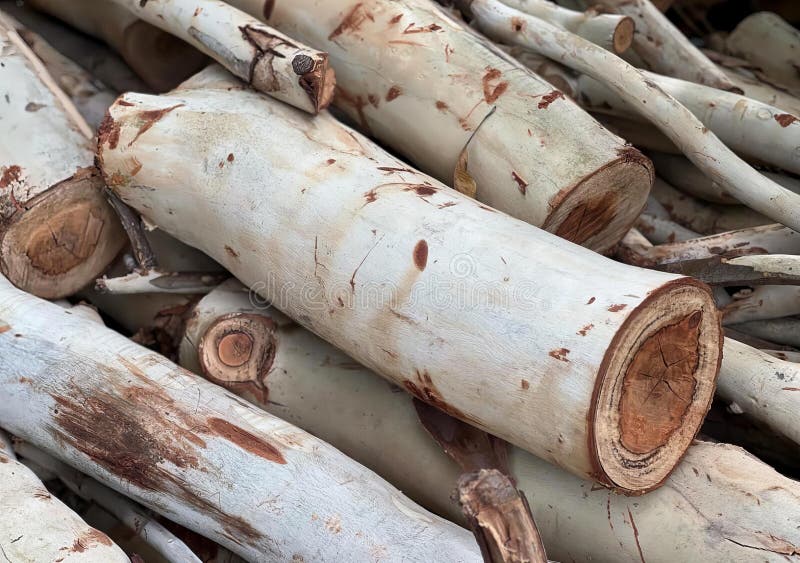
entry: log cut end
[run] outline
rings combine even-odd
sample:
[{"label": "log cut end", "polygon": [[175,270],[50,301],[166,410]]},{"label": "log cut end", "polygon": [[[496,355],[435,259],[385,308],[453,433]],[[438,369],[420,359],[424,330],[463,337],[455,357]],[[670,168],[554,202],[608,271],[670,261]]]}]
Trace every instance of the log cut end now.
[{"label": "log cut end", "polygon": [[565,239],[602,253],[610,251],[622,238],[634,223],[644,207],[654,180],[654,170],[651,161],[634,148],[629,147],[619,150],[619,158],[585,178],[575,186],[562,190],[551,203],[552,211],[542,227]]},{"label": "log cut end", "polygon": [[125,61],[146,84],[156,92],[164,92],[173,88],[208,64],[208,57],[184,41],[140,19],[125,29],[121,47],[121,54]]},{"label": "log cut end", "polygon": [[298,55],[293,62],[293,68],[299,76],[300,84],[308,94],[316,113],[330,106],[334,96],[336,82],[334,70],[329,66],[327,55],[323,55],[316,61],[305,55]]},{"label": "log cut end", "polygon": [[621,19],[621,20],[615,29],[612,40],[614,51],[618,54],[623,53],[632,45],[635,29],[635,24],[633,19],[629,17],[626,17]]},{"label": "log cut end", "polygon": [[659,486],[678,463],[699,429],[711,403],[722,356],[722,334],[720,318],[709,290],[698,282],[683,278],[664,285],[648,297],[626,320],[603,360],[599,382],[595,392],[596,401],[590,426],[600,481],[625,493],[643,493]]},{"label": "log cut end", "polygon": [[80,171],[24,204],[25,210],[16,213],[0,235],[0,266],[4,275],[18,287],[43,298],[56,299],[72,294],[91,282],[107,267],[122,248],[126,239],[115,213],[106,201],[102,191],[103,182],[94,168],[87,168]]},{"label": "log cut end", "polygon": [[277,345],[274,322],[268,316],[248,313],[230,313],[219,317],[211,324],[202,336],[198,345],[198,358],[203,374],[212,381],[264,403],[267,399],[267,389],[265,381],[274,361]]}]

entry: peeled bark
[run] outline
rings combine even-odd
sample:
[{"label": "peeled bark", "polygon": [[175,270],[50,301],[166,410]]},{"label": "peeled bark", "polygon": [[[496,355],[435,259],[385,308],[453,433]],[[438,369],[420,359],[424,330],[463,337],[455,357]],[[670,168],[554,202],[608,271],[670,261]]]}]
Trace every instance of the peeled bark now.
[{"label": "peeled bark", "polygon": [[71,103],[17,33],[0,15],[0,47],[3,51],[0,82],[6,103],[0,104],[0,246],[0,271],[18,286],[41,297],[58,298],[73,293],[93,279],[108,265],[123,245],[124,237],[115,214],[106,202],[102,191],[103,183],[92,164],[93,156],[90,143],[91,131]]},{"label": "peeled bark", "polygon": [[[101,139],[97,155],[114,190],[151,222],[212,257],[288,315],[423,400],[578,473],[630,492],[648,490],[662,482],[695,432],[711,398],[720,342],[718,318],[708,289],[687,278],[625,267],[488,208],[408,167],[324,113],[313,119],[255,93],[227,88],[177,91],[170,96],[125,95],[111,108],[108,127],[115,135]],[[688,403],[665,388],[653,391],[639,373],[662,373],[665,365],[653,346],[663,334],[680,342],[670,351],[680,368],[669,373],[693,397]],[[143,134],[139,134],[143,115],[160,115]],[[193,162],[223,162],[211,175]],[[459,308],[442,306],[441,298],[465,301]],[[554,311],[571,311],[568,325]],[[133,174],[130,164],[134,159],[145,164]],[[502,352],[486,355],[487,342]]]},{"label": "peeled bark", "polygon": [[[640,561],[639,549],[646,553],[646,560],[667,562],[704,558],[713,561],[747,560],[756,548],[786,550],[800,543],[797,527],[799,487],[740,450],[731,446],[697,443],[689,448],[685,460],[659,490],[635,499],[625,499],[571,476],[517,448],[509,448],[509,463],[518,486],[532,502],[533,512],[551,556],[557,560]],[[282,314],[252,307],[276,328],[264,334],[274,342],[272,363],[263,367],[258,380],[263,389],[240,387],[236,392],[328,441],[370,467],[427,506],[458,521],[462,518],[449,496],[461,469],[447,459],[418,422],[414,408],[408,397],[309,332],[285,325]],[[245,295],[237,291],[238,301],[230,301],[227,309],[215,309],[220,320],[244,307],[243,318],[251,314]],[[187,332],[181,360],[203,341],[201,330]],[[780,553],[764,553],[768,560],[782,560]]]},{"label": "peeled bark", "polygon": [[315,114],[329,105],[333,95],[335,80],[333,70],[328,67],[328,57],[326,53],[314,50],[286,36],[237,9],[216,0],[163,0],[148,3],[137,0],[109,0],[151,24],[178,37],[219,62],[235,75],[260,91],[307,112]]},{"label": "peeled bark", "polygon": [[755,65],[774,82],[788,88],[797,96],[800,91],[800,62],[797,57],[800,52],[800,32],[776,14],[769,12],[758,12],[747,17],[731,32],[726,41],[726,47],[732,54],[743,57]]},{"label": "peeled bark", "polygon": [[103,533],[89,526],[75,513],[58,499],[52,496],[33,472],[17,460],[4,433],[0,429],[0,553],[6,561],[47,561],[109,563],[130,563],[129,557]]},{"label": "peeled bark", "polygon": [[375,137],[427,173],[450,185],[468,184],[479,201],[602,253],[618,242],[640,212],[653,179],[649,160],[605,129],[545,81],[525,70],[495,47],[450,18],[428,0],[377,0],[367,3],[350,0],[300,0],[276,2],[261,0],[237,0],[229,2],[291,35],[329,52],[339,87],[334,104],[351,118],[363,132]]},{"label": "peeled bark", "polygon": [[338,561],[375,558],[377,553],[389,560],[432,561],[447,559],[478,561],[477,547],[468,532],[421,509],[383,480],[323,442],[190,373],[97,323],[69,315],[61,308],[24,293],[0,279],[0,318],[7,328],[0,335],[0,352],[6,360],[0,371],[0,385],[7,400],[0,403],[0,425],[79,470],[173,520],[231,549],[246,559]]},{"label": "peeled bark", "polygon": [[170,89],[207,64],[207,57],[183,41],[140,19],[123,8],[109,1],[85,0],[28,0],[28,4],[61,20],[87,34],[102,40],[115,50],[149,87],[158,92]]},{"label": "peeled bark", "polygon": [[559,29],[546,22],[507,7],[498,0],[463,0],[459,3],[470,11],[479,28],[498,40],[530,48],[540,54],[555,59],[572,68],[602,81],[679,146],[681,150],[698,168],[725,186],[739,201],[785,225],[800,230],[800,196],[767,179],[739,158],[688,110],[673,97],[634,68],[612,54],[579,37]]}]

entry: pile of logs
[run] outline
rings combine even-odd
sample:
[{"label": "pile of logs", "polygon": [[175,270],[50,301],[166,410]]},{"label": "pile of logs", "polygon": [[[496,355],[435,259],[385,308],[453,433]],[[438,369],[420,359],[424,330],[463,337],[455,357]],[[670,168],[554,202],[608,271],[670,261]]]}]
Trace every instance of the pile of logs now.
[{"label": "pile of logs", "polygon": [[468,561],[800,561],[800,290],[800,36],[793,2],[744,2],[734,6],[711,0],[369,0],[32,0],[0,2],[0,556],[9,562]]}]

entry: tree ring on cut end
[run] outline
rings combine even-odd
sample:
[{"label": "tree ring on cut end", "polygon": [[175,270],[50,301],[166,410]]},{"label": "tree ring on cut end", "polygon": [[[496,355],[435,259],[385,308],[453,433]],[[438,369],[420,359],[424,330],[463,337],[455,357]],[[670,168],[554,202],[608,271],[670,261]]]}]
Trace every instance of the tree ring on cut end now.
[{"label": "tree ring on cut end", "polygon": [[677,465],[699,429],[712,401],[721,358],[722,334],[719,316],[709,290],[700,283],[684,278],[661,286],[631,312],[616,335],[603,361],[596,386],[593,416],[590,422],[590,440],[600,480],[622,492],[639,494],[658,487]]},{"label": "tree ring on cut end", "polygon": [[277,345],[274,323],[269,317],[257,314],[231,313],[219,317],[212,322],[201,338],[198,347],[198,359],[204,375],[211,380],[224,385],[247,383],[253,383],[260,387],[272,367]]}]

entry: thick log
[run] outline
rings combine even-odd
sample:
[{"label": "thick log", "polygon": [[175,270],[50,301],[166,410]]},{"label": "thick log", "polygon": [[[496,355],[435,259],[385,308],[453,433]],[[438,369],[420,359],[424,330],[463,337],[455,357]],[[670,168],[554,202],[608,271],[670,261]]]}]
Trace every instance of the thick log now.
[{"label": "thick log", "polygon": [[0,425],[79,470],[173,520],[208,537],[250,560],[308,560],[331,561],[371,559],[377,553],[389,560],[432,561],[441,560],[478,561],[478,551],[471,534],[415,505],[389,484],[327,444],[190,373],[95,322],[73,316],[61,308],[13,288],[6,280],[0,280],[0,317],[5,327],[0,337],[0,351],[7,360],[0,369],[0,385],[7,400],[0,403]]},{"label": "thick log", "polygon": [[607,51],[573,34],[559,29],[544,21],[507,7],[498,0],[461,0],[460,5],[469,10],[478,26],[496,40],[530,48],[540,54],[560,61],[574,69],[602,81],[679,146],[682,152],[706,174],[713,177],[741,202],[785,225],[800,230],[800,196],[767,179],[742,160],[691,113],[673,97],[630,65]]},{"label": "thick log", "polygon": [[745,95],[749,97],[770,105],[780,108],[785,112],[795,116],[800,117],[800,98],[788,92],[784,89],[768,83],[759,78],[764,78],[758,74],[754,76],[747,69],[737,69],[740,71],[729,69],[725,69],[728,76],[738,87],[744,91]]},{"label": "thick log", "polygon": [[[631,492],[658,486],[691,438],[712,394],[720,341],[715,308],[708,290],[689,279],[625,267],[488,208],[417,172],[323,113],[313,120],[265,97],[230,87],[179,91],[170,96],[125,95],[111,108],[108,127],[115,135],[101,139],[97,155],[114,190],[150,221],[212,257],[294,319],[426,401],[561,464],[568,469]],[[665,366],[654,345],[667,332],[678,344],[670,351],[680,368],[668,374],[695,390],[688,404],[664,387],[655,391],[635,373],[662,373]],[[190,162],[221,162],[210,175]],[[142,115],[159,115],[144,134],[140,134]],[[468,300],[463,307],[442,307],[441,298]],[[551,312],[569,310],[573,321],[565,326]],[[228,215],[227,199],[236,200],[236,218]],[[147,163],[132,176],[131,159]],[[292,167],[286,166],[285,146],[291,146]],[[216,131],[213,144],[208,144],[207,131]],[[487,341],[498,350],[486,355]],[[630,469],[631,458],[643,462]]]},{"label": "thick log", "polygon": [[114,213],[105,200],[102,190],[103,182],[92,165],[93,157],[90,143],[91,131],[72,104],[11,25],[0,16],[0,42],[3,63],[0,67],[0,84],[7,103],[0,104],[0,270],[14,283],[25,290],[47,298],[58,298],[71,294],[96,277],[112,260],[124,243],[124,236]]},{"label": "thick log", "polygon": [[142,2],[138,0],[109,0],[151,24],[178,37],[219,62],[235,75],[256,89],[302,110],[315,114],[329,105],[332,99],[335,85],[334,71],[328,66],[328,54],[305,46],[239,10],[216,0],[161,0],[157,2]]},{"label": "thick log", "polygon": [[640,153],[604,129],[550,84],[527,71],[488,42],[449,17],[429,0],[377,0],[367,3],[350,0],[271,2],[260,0],[237,0],[229,2],[291,35],[329,52],[337,74],[338,92],[334,104],[350,116],[362,132],[375,137],[427,173],[450,185],[463,182],[476,187],[475,197],[483,203],[602,253],[612,248],[626,232],[642,208],[652,182],[651,165]]},{"label": "thick log", "polygon": [[787,88],[796,96],[800,94],[800,63],[797,56],[800,51],[800,31],[795,28],[776,14],[769,12],[758,12],[747,17],[731,32],[726,41],[726,48],[732,54],[743,57],[760,68],[760,70],[774,82]]},{"label": "thick log", "polygon": [[129,557],[103,533],[91,527],[65,504],[49,493],[40,480],[31,470],[17,460],[7,436],[0,429],[0,553],[6,561],[53,561],[89,563],[130,563]]},{"label": "thick log", "polygon": [[[577,479],[514,446],[508,450],[508,464],[520,490],[532,501],[532,509],[551,557],[558,560],[639,561],[642,552],[648,562],[703,559],[713,561],[747,560],[757,548],[776,551],[762,554],[767,560],[782,560],[782,551],[790,552],[800,544],[800,534],[796,527],[800,486],[732,446],[697,443],[689,448],[683,462],[660,489],[632,500],[598,488],[590,482]],[[273,341],[271,364],[259,364],[255,354],[248,363],[261,368],[257,379],[248,379],[262,388],[240,386],[235,392],[330,442],[390,480],[417,501],[459,522],[463,517],[449,496],[463,468],[450,461],[419,423],[410,398],[308,331],[285,325],[284,316],[273,309],[255,308],[240,291],[225,309],[215,309],[219,319],[258,314],[265,320],[249,327],[272,326],[264,335]],[[203,320],[187,333],[181,359],[188,358],[204,339],[201,325],[214,315],[199,314]],[[229,380],[230,387],[244,380],[233,366],[228,368],[228,375],[217,374],[215,381]]]},{"label": "thick log", "polygon": [[204,54],[180,39],[140,19],[124,8],[106,0],[71,0],[67,3],[60,0],[29,0],[27,4],[58,18],[80,31],[102,40],[118,53],[149,87],[158,92],[169,90],[207,64],[208,60]]},{"label": "thick log", "polygon": [[800,287],[788,286],[765,285],[756,287],[744,297],[736,299],[722,309],[723,322],[726,326],[734,324],[760,320],[776,319],[781,317],[800,314]]}]

